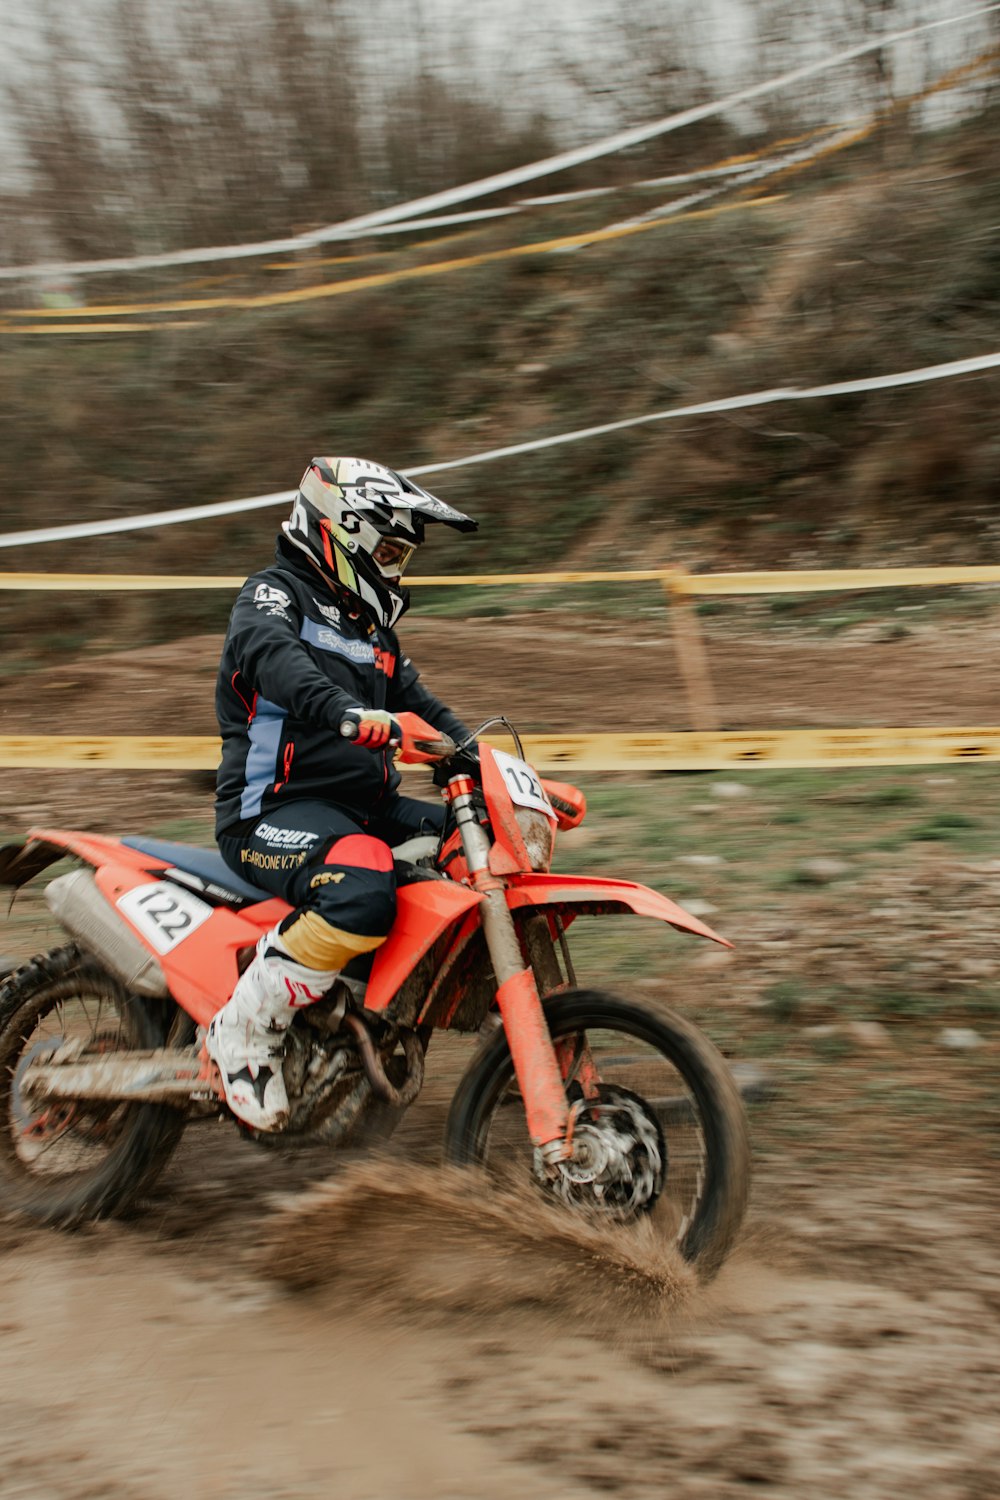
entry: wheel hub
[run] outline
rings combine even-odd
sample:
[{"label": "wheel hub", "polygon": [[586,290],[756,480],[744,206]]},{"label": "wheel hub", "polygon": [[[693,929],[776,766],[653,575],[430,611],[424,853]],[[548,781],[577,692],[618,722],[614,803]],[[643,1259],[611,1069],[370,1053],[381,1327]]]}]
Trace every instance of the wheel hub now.
[{"label": "wheel hub", "polygon": [[652,1209],[664,1185],[668,1155],[659,1122],[644,1100],[624,1088],[601,1085],[598,1100],[582,1100],[575,1106],[571,1157],[555,1163],[546,1163],[538,1150],[535,1154],[535,1176],[567,1206],[595,1208],[612,1217],[626,1219]]}]

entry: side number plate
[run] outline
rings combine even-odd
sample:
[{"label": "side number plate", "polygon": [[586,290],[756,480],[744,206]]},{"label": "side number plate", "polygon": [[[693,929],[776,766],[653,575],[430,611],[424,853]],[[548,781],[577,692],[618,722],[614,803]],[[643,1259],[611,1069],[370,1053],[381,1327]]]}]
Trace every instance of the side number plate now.
[{"label": "side number plate", "polygon": [[158,953],[164,954],[170,951],[212,916],[213,907],[169,882],[154,882],[134,888],[119,898],[116,904],[128,920]]}]

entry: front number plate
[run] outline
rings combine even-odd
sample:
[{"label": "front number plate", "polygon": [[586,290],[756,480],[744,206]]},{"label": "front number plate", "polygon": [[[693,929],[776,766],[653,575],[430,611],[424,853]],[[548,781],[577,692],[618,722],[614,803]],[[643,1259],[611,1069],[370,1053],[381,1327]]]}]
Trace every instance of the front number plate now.
[{"label": "front number plate", "polygon": [[498,750],[494,754],[512,800],[516,805],[543,812],[555,821],[553,809],[535,771],[524,760]]}]

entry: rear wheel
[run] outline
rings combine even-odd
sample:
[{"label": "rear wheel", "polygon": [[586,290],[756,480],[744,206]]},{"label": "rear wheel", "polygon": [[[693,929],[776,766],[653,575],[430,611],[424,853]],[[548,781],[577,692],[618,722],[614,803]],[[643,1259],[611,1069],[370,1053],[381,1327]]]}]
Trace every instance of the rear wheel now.
[{"label": "rear wheel", "polygon": [[705,1279],[716,1273],[738,1232],[746,1207],[750,1174],[749,1142],[742,1101],[723,1058],[698,1028],[669,1010],[654,1013],[602,992],[579,990],[547,1001],[544,1009],[566,1082],[573,1115],[575,1157],[553,1177],[532,1147],[506,1036],[500,1030],[467,1071],[452,1103],[446,1134],[446,1155],[454,1163],[483,1165],[494,1176],[533,1175],[548,1193],[568,1207],[620,1222],[655,1211],[657,1224]]},{"label": "rear wheel", "polygon": [[184,1127],[184,1113],[164,1105],[65,1100],[37,1101],[20,1086],[29,1064],[43,1061],[67,1042],[82,1043],[81,1059],[113,1051],[152,1048],[165,1045],[166,1021],[156,1005],[133,996],[94,959],[70,946],[38,958],[11,974],[0,986],[0,1199],[4,1206],[43,1224],[69,1227],[120,1210],[159,1175]]}]

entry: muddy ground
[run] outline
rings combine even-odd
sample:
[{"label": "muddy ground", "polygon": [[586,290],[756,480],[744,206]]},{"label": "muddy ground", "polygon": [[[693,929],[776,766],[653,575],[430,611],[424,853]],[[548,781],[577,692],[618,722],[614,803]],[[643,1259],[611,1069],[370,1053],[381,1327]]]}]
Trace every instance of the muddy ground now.
[{"label": "muddy ground", "polygon": [[[5,1224],[0,1252],[0,1495],[24,1497],[286,1497],[388,1500],[760,1495],[955,1500],[996,1495],[999,1458],[1000,1287],[997,1105],[986,1111],[982,1091],[999,1055],[994,1030],[982,1023],[973,1103],[954,1089],[931,1119],[918,1106],[931,1069],[954,1063],[902,1030],[842,1057],[825,1048],[808,1065],[769,1058],[774,1096],[753,1110],[756,1168],[753,1206],[740,1246],[713,1287],[699,1290],[653,1234],[582,1245],[547,1219],[528,1243],[516,1209],[505,1227],[435,1164],[449,1078],[461,1067],[463,1041],[413,1110],[383,1160],[331,1160],[323,1152],[281,1157],[244,1142],[220,1122],[194,1125],[158,1186],[132,1219],[64,1237]],[[929,624],[887,641],[878,627],[824,636],[741,631],[712,621],[709,650],[728,726],[1000,723],[996,659],[1000,622]],[[560,617],[413,622],[406,639],[432,685],[470,720],[501,707],[528,729],[684,727],[683,694],[660,625]],[[878,901],[872,872],[834,908],[821,893],[796,893],[799,927],[736,913],[734,959],[687,970],[680,997],[714,1005],[733,1057],[761,1026],[739,1007],[742,948],[747,995],[763,993],[760,970],[807,949],[847,985],[856,967],[887,964],[900,946],[958,952],[964,902],[987,911],[969,962],[989,966],[999,917],[995,862],[981,857],[973,870],[944,849],[923,872],[902,871],[861,952],[843,937]],[[211,732],[215,638],[64,664],[5,684],[2,732]],[[209,793],[183,776],[7,773],[6,831],[45,821],[208,833]],[[876,1089],[901,1078],[915,1107],[884,1111]],[[308,1291],[287,1284],[304,1254],[318,1270]],[[928,890],[947,892],[947,913],[931,932]],[[14,926],[0,944],[17,955],[31,938]],[[646,996],[658,1004],[664,987],[645,979]]]}]

